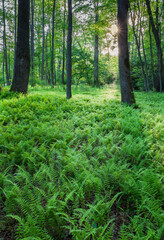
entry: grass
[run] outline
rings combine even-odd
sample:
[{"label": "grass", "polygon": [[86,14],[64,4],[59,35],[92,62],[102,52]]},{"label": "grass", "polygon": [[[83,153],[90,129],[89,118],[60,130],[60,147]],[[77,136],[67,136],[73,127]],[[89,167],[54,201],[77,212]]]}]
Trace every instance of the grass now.
[{"label": "grass", "polygon": [[37,87],[29,90],[28,96],[19,95],[3,92],[0,99],[0,209],[2,217],[0,223],[0,239],[35,240],[46,240],[50,239],[61,240],[67,239],[74,240],[107,240],[111,239],[162,240],[164,236],[163,190],[164,138],[164,95],[157,93],[136,93],[136,99],[139,109],[120,105],[120,92],[114,87],[107,87],[96,89],[85,86],[73,89],[73,96],[72,100],[66,100],[64,90],[59,86],[53,89]]}]

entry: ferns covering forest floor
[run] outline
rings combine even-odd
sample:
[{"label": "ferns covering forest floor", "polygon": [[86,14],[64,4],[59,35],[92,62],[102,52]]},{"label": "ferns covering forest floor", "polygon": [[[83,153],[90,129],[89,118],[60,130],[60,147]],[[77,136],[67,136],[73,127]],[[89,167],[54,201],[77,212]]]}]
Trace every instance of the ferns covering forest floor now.
[{"label": "ferns covering forest floor", "polygon": [[4,92],[0,95],[0,209],[1,216],[0,225],[0,239],[5,240],[13,239],[22,240],[48,240],[52,239],[59,240],[110,240],[118,239],[127,240],[160,240],[164,239],[164,215],[162,203],[164,196],[162,187],[164,156],[164,94],[156,93],[136,93],[136,99],[139,109],[120,105],[120,95],[118,90],[112,87],[105,87],[101,89],[96,89],[88,87],[75,88],[72,100],[66,100],[64,92],[61,87],[43,89],[43,88],[30,89],[28,96],[16,95]]}]

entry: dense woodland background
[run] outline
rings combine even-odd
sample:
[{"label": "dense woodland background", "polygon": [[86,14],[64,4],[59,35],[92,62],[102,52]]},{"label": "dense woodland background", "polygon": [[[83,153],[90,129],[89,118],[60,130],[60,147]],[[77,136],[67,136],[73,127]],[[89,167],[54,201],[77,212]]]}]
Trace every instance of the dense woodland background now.
[{"label": "dense woodland background", "polygon": [[[73,32],[72,55],[72,84],[86,83],[92,85],[110,83],[119,78],[118,77],[117,50],[117,1],[94,1],[90,0],[86,1],[73,0]],[[68,11],[66,1],[43,1],[37,0],[31,1],[30,20],[30,44],[31,60],[30,83],[33,86],[37,84],[43,85],[48,84],[54,85],[66,83],[66,49],[67,31],[68,27],[67,20]],[[130,1],[129,22],[129,48],[131,67],[131,72],[134,89],[147,91],[155,89],[160,92],[159,80],[158,53],[158,49],[152,29],[151,19],[147,10],[146,1]],[[0,83],[6,85],[10,84],[13,78],[14,60],[14,50],[16,45],[17,23],[17,16],[18,12],[17,1],[6,0],[1,2],[0,15],[1,20],[0,43]],[[151,9],[154,26],[159,37],[162,50],[164,47],[163,26],[162,21],[164,17],[163,11],[164,5],[162,0],[151,1]],[[94,79],[94,69],[95,59],[94,57],[96,44],[95,43],[96,35],[98,39],[99,63],[99,77],[97,84]]]},{"label": "dense woodland background", "polygon": [[[0,217],[0,240],[159,240],[164,240],[164,191],[163,187],[164,173],[164,90],[163,65],[164,35],[164,1],[160,0],[94,0],[13,0],[1,0],[0,5]],[[18,15],[20,20],[18,25]]]}]

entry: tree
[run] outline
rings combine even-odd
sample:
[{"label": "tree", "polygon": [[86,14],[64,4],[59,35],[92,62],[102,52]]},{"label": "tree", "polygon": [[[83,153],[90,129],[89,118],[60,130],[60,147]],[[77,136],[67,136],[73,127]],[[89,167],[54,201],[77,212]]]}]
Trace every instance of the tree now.
[{"label": "tree", "polygon": [[45,5],[44,0],[42,0],[42,30],[43,34],[42,39],[42,61],[41,76],[41,80],[43,80],[44,76],[44,57],[45,43],[45,14],[44,3]]},{"label": "tree", "polygon": [[126,103],[129,105],[135,103],[134,93],[133,93],[131,77],[130,72],[129,53],[128,52],[128,15],[129,1],[127,0],[117,0],[118,4],[118,17],[117,15],[118,21],[118,38],[119,58],[119,73],[121,92],[121,101],[122,103]]},{"label": "tree", "polygon": [[30,5],[30,0],[19,0],[18,3],[18,21],[17,40],[16,53],[15,57],[14,68],[14,74],[11,89],[11,91],[21,92],[23,93],[27,93],[29,79],[30,65],[30,60],[29,39],[29,25]]},{"label": "tree", "polygon": [[69,100],[72,96],[71,89],[72,73],[72,0],[68,0],[68,28],[67,45],[67,97]]},{"label": "tree", "polygon": [[64,78],[65,64],[65,25],[66,11],[66,0],[64,0],[64,17],[63,21],[64,19],[63,24],[63,52],[62,67],[62,83],[64,86],[65,83]]},{"label": "tree", "polygon": [[155,40],[158,53],[158,67],[159,81],[157,81],[155,82],[155,86],[156,90],[162,92],[163,83],[162,76],[162,69],[163,65],[162,60],[162,54],[161,43],[159,34],[158,25],[159,27],[158,23],[158,19],[157,22],[157,28],[155,25],[151,9],[150,2],[149,0],[145,0],[146,2],[147,9],[149,16],[150,22],[152,29],[152,30]]},{"label": "tree", "polygon": [[55,14],[55,10],[56,0],[54,0],[53,5],[52,21],[52,46],[51,61],[51,83],[53,87],[54,85],[54,71],[53,73],[54,65],[54,28]]},{"label": "tree", "polygon": [[[144,63],[142,59],[140,48],[140,36],[141,38],[140,33],[141,33],[138,28],[136,31],[135,26],[135,19],[136,13],[133,13],[132,15],[132,11],[130,11],[131,15],[131,19],[133,32],[135,38],[138,54],[138,55],[140,62],[142,70],[143,80],[144,78],[145,91],[148,91],[147,78],[147,76],[145,70]],[[140,13],[138,17],[139,25],[141,26],[141,20]],[[139,33],[139,40],[137,34],[137,33]],[[143,46],[143,42],[142,40],[142,44]],[[141,27],[140,28],[141,31]],[[142,38],[143,40],[143,37]]]},{"label": "tree", "polygon": [[[95,39],[94,54],[94,85],[98,86],[99,82],[98,77],[98,73],[99,57],[99,37],[97,32],[97,28],[96,30]],[[95,25],[98,21],[99,17],[98,8],[99,0],[96,0],[95,4],[94,2],[95,14]]]},{"label": "tree", "polygon": [[4,56],[5,63],[6,73],[6,77],[7,85],[9,85],[9,78],[8,67],[7,52],[6,36],[6,24],[5,11],[4,0],[2,0],[3,8],[3,27],[4,25],[3,34],[3,42]]},{"label": "tree", "polygon": [[31,0],[31,85],[34,85],[34,0]]}]

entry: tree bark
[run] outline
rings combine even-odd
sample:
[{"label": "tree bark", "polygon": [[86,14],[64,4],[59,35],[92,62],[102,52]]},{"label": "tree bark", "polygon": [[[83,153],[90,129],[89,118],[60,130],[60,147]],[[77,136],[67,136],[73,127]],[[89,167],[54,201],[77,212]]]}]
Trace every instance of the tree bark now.
[{"label": "tree bark", "polygon": [[150,45],[150,49],[151,63],[151,67],[152,81],[152,86],[154,90],[154,85],[155,87],[154,82],[155,82],[154,77],[154,64],[153,53],[152,42],[151,29],[151,25],[149,20],[149,31]]},{"label": "tree bark", "polygon": [[3,59],[3,84],[5,87],[5,67],[4,56]]},{"label": "tree bark", "polygon": [[[98,86],[99,82],[98,75],[99,55],[99,37],[96,29],[95,40],[94,56],[94,85],[97,86]],[[97,24],[99,17],[98,9],[98,5],[99,1],[97,0],[95,4],[95,25]]]},{"label": "tree bark", "polygon": [[145,0],[146,2],[147,10],[148,12],[151,25],[153,34],[156,42],[157,51],[158,53],[157,52],[158,62],[158,72],[159,80],[155,81],[155,87],[156,91],[158,91],[162,92],[163,88],[164,81],[162,77],[163,77],[162,74],[163,74],[162,72],[163,62],[162,64],[163,59],[162,58],[162,54],[161,43],[158,30],[155,26],[155,25],[151,9],[150,5],[150,1],[149,0]]},{"label": "tree bark", "polygon": [[141,20],[141,13],[139,4],[139,0],[137,3],[138,7],[139,17],[139,19],[140,32],[142,47],[144,59],[145,74],[146,80],[146,91],[147,91],[151,90],[149,88],[149,80],[147,66],[147,60],[146,55],[144,42],[144,38],[142,28],[143,28]]},{"label": "tree bark", "polygon": [[64,23],[63,28],[63,55],[62,70],[62,84],[65,85],[64,77],[65,65],[65,20],[66,16],[65,18],[66,14],[66,0],[64,0],[64,21],[63,25]]},{"label": "tree bark", "polygon": [[132,23],[133,33],[135,38],[138,54],[138,55],[140,62],[142,70],[142,72],[144,80],[145,91],[148,91],[147,87],[146,72],[145,74],[144,64],[142,60],[140,49],[140,38],[138,41],[137,32],[136,34],[134,19],[132,15],[132,11],[131,13],[131,17]]},{"label": "tree bark", "polygon": [[6,20],[5,11],[4,0],[2,0],[3,10],[3,28],[4,26],[3,33],[3,45],[4,55],[5,65],[6,75],[6,79],[7,85],[10,85],[9,79],[8,66],[7,55],[7,51],[6,36]]},{"label": "tree bark", "polygon": [[56,0],[54,0],[53,5],[52,21],[52,42],[51,57],[51,82],[53,88],[54,85],[54,28],[55,14],[55,10]]},{"label": "tree bark", "polygon": [[72,96],[71,89],[72,73],[72,0],[68,0],[68,28],[67,45],[67,97],[69,100]]},{"label": "tree bark", "polygon": [[45,79],[44,78],[44,51],[45,49],[44,50],[45,46],[45,30],[44,29],[45,25],[44,27],[45,23],[44,8],[44,0],[42,0],[42,61],[41,76],[41,80]]},{"label": "tree bark", "polygon": [[31,84],[33,87],[34,83],[34,0],[31,0]]},{"label": "tree bark", "polygon": [[118,4],[118,16],[117,14],[118,22],[118,38],[119,58],[119,75],[120,79],[121,95],[121,103],[125,103],[129,105],[135,103],[134,93],[133,93],[131,77],[130,72],[129,53],[128,50],[128,15],[129,1],[127,0],[117,0]]},{"label": "tree bark", "polygon": [[45,67],[46,67],[45,72],[45,80],[47,85],[48,83],[48,52],[47,47],[48,49],[47,45],[48,39],[48,33],[46,36],[45,42],[46,40],[46,50],[45,48],[46,54],[46,60],[45,58],[46,62]]},{"label": "tree bark", "polygon": [[29,79],[30,65],[30,60],[29,39],[29,25],[30,5],[30,0],[18,0],[18,23],[17,38],[16,55],[14,65],[14,74],[11,89],[11,91],[21,92],[23,93],[27,93]]},{"label": "tree bark", "polygon": [[14,61],[15,59],[16,55],[15,57],[16,50],[16,46],[17,32],[17,0],[15,0],[14,11],[15,16],[14,17],[15,24],[14,27],[15,28],[14,31]]}]

